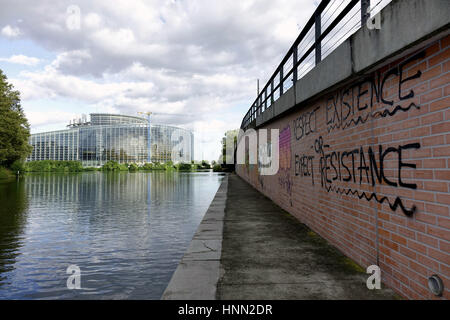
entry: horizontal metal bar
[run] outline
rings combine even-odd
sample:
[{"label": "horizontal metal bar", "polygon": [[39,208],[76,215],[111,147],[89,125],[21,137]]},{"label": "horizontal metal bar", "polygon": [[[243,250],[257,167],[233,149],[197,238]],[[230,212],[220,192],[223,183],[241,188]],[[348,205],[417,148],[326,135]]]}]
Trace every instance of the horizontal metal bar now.
[{"label": "horizontal metal bar", "polygon": [[[242,124],[246,127],[260,114],[268,109],[267,104],[268,99],[271,99],[271,107],[275,101],[274,96],[276,90],[280,89],[280,98],[284,93],[284,82],[293,74],[295,74],[298,67],[311,53],[321,42],[345,17],[354,7],[358,3],[365,0],[351,0],[348,4],[329,25],[323,33],[321,31],[321,26],[315,27],[316,31],[315,41],[298,60],[293,62],[292,68],[284,75],[284,68],[285,64],[291,57],[295,60],[299,44],[300,44],[316,22],[318,23],[321,21],[320,17],[324,10],[332,0],[322,0],[288,51],[264,87],[260,92],[244,118]],[[280,78],[280,82],[275,86],[274,81],[277,76]],[[321,60],[316,58],[316,64]],[[270,93],[267,92],[270,85]],[[320,53],[320,49],[315,51]]]}]

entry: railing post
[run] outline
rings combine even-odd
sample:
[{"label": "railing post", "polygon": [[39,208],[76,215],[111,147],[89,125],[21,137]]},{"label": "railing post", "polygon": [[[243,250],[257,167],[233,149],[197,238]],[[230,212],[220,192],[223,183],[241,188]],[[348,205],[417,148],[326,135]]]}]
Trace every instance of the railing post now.
[{"label": "railing post", "polygon": [[298,52],[298,47],[295,47],[293,51],[293,82],[294,86],[297,80],[297,70]]},{"label": "railing post", "polygon": [[264,106],[264,110],[268,109],[267,108],[267,87],[265,90],[265,95],[264,99],[265,101]]},{"label": "railing post", "polygon": [[284,74],[283,69],[284,71],[284,64],[280,69],[280,96],[283,95],[284,88],[283,83]]},{"label": "railing post", "polygon": [[370,0],[361,0],[361,26],[364,27],[364,25],[368,22],[366,21],[370,18],[370,14],[368,11],[370,7]]},{"label": "railing post", "polygon": [[259,109],[258,114],[261,114],[263,112],[262,107],[263,107],[262,100],[262,94],[260,94],[259,99]]},{"label": "railing post", "polygon": [[316,65],[321,62],[321,41],[318,40],[321,35],[321,13],[316,13],[315,18],[315,55]]},{"label": "railing post", "polygon": [[274,102],[274,79],[272,79],[271,82],[271,107]]}]

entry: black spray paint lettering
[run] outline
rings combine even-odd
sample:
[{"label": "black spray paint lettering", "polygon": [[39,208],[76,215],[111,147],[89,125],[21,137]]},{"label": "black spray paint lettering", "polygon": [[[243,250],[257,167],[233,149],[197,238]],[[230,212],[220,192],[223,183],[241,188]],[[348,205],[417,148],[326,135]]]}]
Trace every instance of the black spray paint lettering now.
[{"label": "black spray paint lettering", "polygon": [[314,156],[306,155],[302,155],[302,156],[295,154],[295,176],[310,176],[312,179],[312,185],[314,185],[314,173],[313,164]]},{"label": "black spray paint lettering", "polygon": [[[425,58],[425,51],[422,51],[397,66],[389,70],[383,75],[379,73],[375,73],[365,78],[361,81],[328,98],[326,104],[326,122],[328,126],[328,132],[334,129],[339,128],[345,129],[351,125],[356,125],[364,123],[370,118],[392,116],[401,111],[407,112],[412,106],[420,108],[413,103],[406,107],[398,105],[391,111],[388,108],[392,107],[396,102],[392,99],[388,100],[384,91],[385,85],[388,80],[398,78],[397,97],[398,102],[410,99],[415,96],[414,92],[411,88],[408,93],[403,93],[405,87],[408,82],[421,77],[422,73],[419,69],[414,75],[404,78],[404,67],[414,61]],[[382,111],[372,112],[374,104],[381,103],[389,107]],[[370,109],[368,103],[363,104],[362,100],[370,97]],[[355,118],[355,114],[360,114],[356,117]]]},{"label": "black spray paint lettering", "polygon": [[[346,182],[353,181],[353,183],[367,183],[373,186],[384,183],[394,187],[403,187],[411,189],[416,189],[418,185],[411,183],[405,183],[402,179],[402,172],[403,168],[416,168],[416,164],[403,162],[402,155],[404,150],[419,149],[420,143],[411,143],[413,144],[401,145],[397,147],[389,147],[384,150],[380,144],[378,147],[378,153],[379,165],[377,165],[376,156],[371,146],[366,153],[363,147],[353,149],[353,150],[339,152],[333,151],[328,153],[324,153],[319,160],[319,169],[321,176],[321,185],[325,187],[335,181],[342,181]],[[385,159],[390,153],[397,155],[398,171],[397,181],[393,181],[386,177],[384,171],[384,165]]]},{"label": "black spray paint lettering", "polygon": [[317,111],[318,111],[320,107],[316,107],[313,111],[307,112],[303,114],[299,117],[294,120],[294,133],[297,140],[299,140],[308,135],[315,132],[317,128]]}]

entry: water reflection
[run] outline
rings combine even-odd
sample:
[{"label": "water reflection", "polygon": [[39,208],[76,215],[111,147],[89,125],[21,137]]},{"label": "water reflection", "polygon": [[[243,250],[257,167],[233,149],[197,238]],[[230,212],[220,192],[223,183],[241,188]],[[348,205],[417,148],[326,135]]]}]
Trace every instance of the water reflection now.
[{"label": "water reflection", "polygon": [[4,274],[14,269],[14,264],[20,248],[22,244],[22,236],[27,219],[26,218],[27,200],[25,190],[25,184],[18,180],[11,181],[4,181],[0,182],[0,287],[8,283]]},{"label": "water reflection", "polygon": [[[0,298],[48,298],[119,299],[124,298],[159,299],[220,184],[221,176],[211,173],[172,173],[168,172],[142,173],[108,173],[93,172],[80,174],[61,174],[31,175],[18,182],[2,184],[1,200],[8,205],[1,209],[0,250]],[[82,273],[82,290],[72,292],[66,288],[66,268],[72,264],[79,265]]]}]

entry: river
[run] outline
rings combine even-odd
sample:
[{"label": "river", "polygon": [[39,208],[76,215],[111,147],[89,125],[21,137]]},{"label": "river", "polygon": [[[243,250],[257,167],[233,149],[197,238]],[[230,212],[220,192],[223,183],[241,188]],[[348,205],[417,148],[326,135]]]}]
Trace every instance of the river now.
[{"label": "river", "polygon": [[[160,298],[217,190],[224,175],[208,172],[189,173],[169,172],[154,172],[118,173],[87,172],[76,174],[31,174],[16,180],[0,182],[0,299],[156,299]],[[76,284],[72,274],[66,273],[69,266],[79,268],[80,289],[68,289],[67,280],[72,275],[69,284]]]}]

